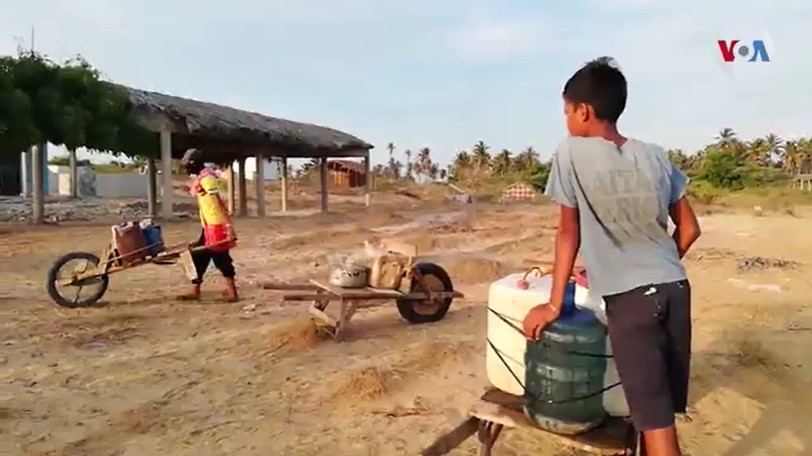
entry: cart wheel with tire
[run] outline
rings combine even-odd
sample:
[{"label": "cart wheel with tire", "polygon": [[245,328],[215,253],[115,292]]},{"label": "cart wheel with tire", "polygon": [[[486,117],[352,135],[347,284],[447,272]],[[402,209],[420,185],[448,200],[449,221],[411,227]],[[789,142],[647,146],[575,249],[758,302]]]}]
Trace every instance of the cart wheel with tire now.
[{"label": "cart wheel with tire", "polygon": [[[409,294],[425,294],[427,299],[407,299],[402,297],[397,299],[396,303],[399,314],[410,323],[417,324],[435,322],[444,318],[448,311],[454,298],[453,294],[454,290],[452,282],[447,272],[440,266],[434,263],[418,263],[413,266]],[[437,297],[437,293],[452,293],[452,295],[443,294],[443,297]]]}]

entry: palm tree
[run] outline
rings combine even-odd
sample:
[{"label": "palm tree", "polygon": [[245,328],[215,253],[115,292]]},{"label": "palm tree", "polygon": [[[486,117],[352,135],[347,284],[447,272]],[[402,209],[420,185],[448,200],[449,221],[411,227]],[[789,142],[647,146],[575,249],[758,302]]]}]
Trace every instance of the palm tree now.
[{"label": "palm tree", "polygon": [[428,176],[430,175],[431,162],[430,151],[429,147],[424,147],[419,150],[418,155],[416,159],[416,171],[419,175]]},{"label": "palm tree", "polygon": [[778,162],[781,160],[783,151],[783,140],[779,137],[772,133],[768,133],[764,139],[770,152],[770,160],[773,162]]},{"label": "palm tree", "polygon": [[452,166],[460,168],[468,167],[472,164],[472,160],[471,156],[468,152],[463,150],[458,152],[455,157],[453,161]]},{"label": "palm tree", "polygon": [[488,152],[489,148],[481,139],[474,146],[472,151],[473,159],[473,166],[479,170],[487,169],[490,163],[491,158]]},{"label": "palm tree", "polygon": [[399,164],[394,158],[395,144],[391,142],[387,144],[388,155],[389,155],[387,166],[385,173],[387,175],[394,178],[399,178],[400,173],[400,169]]},{"label": "palm tree", "polygon": [[735,132],[731,128],[725,127],[719,133],[715,138],[717,140],[717,144],[721,147],[729,146],[730,145],[737,140]]},{"label": "palm tree", "polygon": [[459,179],[466,170],[472,166],[472,160],[471,156],[468,152],[463,150],[458,152],[452,162],[448,167],[448,174],[454,179]]},{"label": "palm tree", "polygon": [[408,149],[403,153],[405,153],[406,159],[406,179],[411,180],[413,179],[413,176],[414,166],[412,162],[412,150]]},{"label": "palm tree", "polygon": [[796,141],[787,141],[784,145],[784,153],[783,168],[789,173],[794,175],[799,172],[801,164],[803,158],[803,154],[798,142]]},{"label": "palm tree", "polygon": [[495,156],[491,163],[491,167],[493,174],[498,175],[505,175],[510,171],[512,162],[511,152],[507,149],[503,149],[500,153]]},{"label": "palm tree", "polygon": [[681,149],[672,149],[668,150],[668,154],[670,161],[680,169],[683,170],[687,169],[691,167],[690,158],[685,155]]},{"label": "palm tree", "polygon": [[771,148],[764,138],[757,138],[745,145],[745,161],[761,166],[767,165],[771,156]]},{"label": "palm tree", "polygon": [[539,163],[539,153],[531,146],[529,146],[525,149],[514,158],[514,168],[518,171],[529,170],[535,167],[535,165]]},{"label": "palm tree", "polygon": [[440,172],[440,171],[439,167],[437,163],[431,163],[429,170],[429,177],[430,177],[432,181],[436,181]]}]

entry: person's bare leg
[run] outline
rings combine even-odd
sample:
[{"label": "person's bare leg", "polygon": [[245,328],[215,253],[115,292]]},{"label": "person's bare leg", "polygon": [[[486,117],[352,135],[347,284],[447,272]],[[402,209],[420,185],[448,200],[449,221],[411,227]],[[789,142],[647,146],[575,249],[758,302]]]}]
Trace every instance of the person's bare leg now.
[{"label": "person's bare leg", "polygon": [[669,427],[646,431],[643,432],[643,443],[647,456],[682,456],[677,437],[676,427],[673,425]]}]

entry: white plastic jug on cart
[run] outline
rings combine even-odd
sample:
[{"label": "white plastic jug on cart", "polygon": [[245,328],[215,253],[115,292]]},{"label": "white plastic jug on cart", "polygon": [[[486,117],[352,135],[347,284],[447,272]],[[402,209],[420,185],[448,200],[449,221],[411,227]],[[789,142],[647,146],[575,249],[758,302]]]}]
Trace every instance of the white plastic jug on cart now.
[{"label": "white plastic jug on cart", "polygon": [[[486,369],[489,381],[494,387],[514,395],[524,395],[523,387],[515,378],[525,379],[525,360],[526,338],[514,328],[521,328],[524,318],[532,307],[549,302],[552,286],[552,277],[549,270],[541,270],[539,274],[533,275],[522,273],[515,273],[494,281],[489,288],[487,327],[487,338],[499,353],[495,353],[494,348],[488,343],[486,354]],[[574,298],[576,307],[591,310],[604,325],[607,323],[604,300],[584,286],[576,284]],[[628,406],[621,385],[607,390],[603,394],[604,408],[609,415],[624,417],[629,415]],[[609,358],[603,380],[606,387],[617,384],[619,380],[614,360]],[[607,355],[611,355],[611,341],[607,338]],[[525,280],[527,288],[517,285],[521,280]]]}]

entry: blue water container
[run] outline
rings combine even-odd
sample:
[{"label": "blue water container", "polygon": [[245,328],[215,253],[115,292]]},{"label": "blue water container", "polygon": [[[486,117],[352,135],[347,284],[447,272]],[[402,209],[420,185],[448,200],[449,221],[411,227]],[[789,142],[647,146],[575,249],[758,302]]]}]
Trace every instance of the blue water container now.
[{"label": "blue water container", "polygon": [[547,327],[538,341],[528,341],[526,346],[525,413],[535,425],[548,431],[560,434],[577,434],[597,427],[607,416],[603,406],[604,375],[607,361],[602,355],[606,353],[607,329],[590,310],[575,308],[574,303],[568,313],[564,313],[567,306],[566,301],[560,317]]},{"label": "blue water container", "polygon": [[163,243],[161,227],[158,225],[150,224],[141,228],[147,245],[148,246],[147,251],[150,256],[156,256],[165,250],[164,241]]},{"label": "blue water container", "polygon": [[569,281],[565,290],[564,300],[561,311],[561,317],[567,317],[573,315],[577,310],[575,303],[575,295],[576,285],[574,281]]}]

